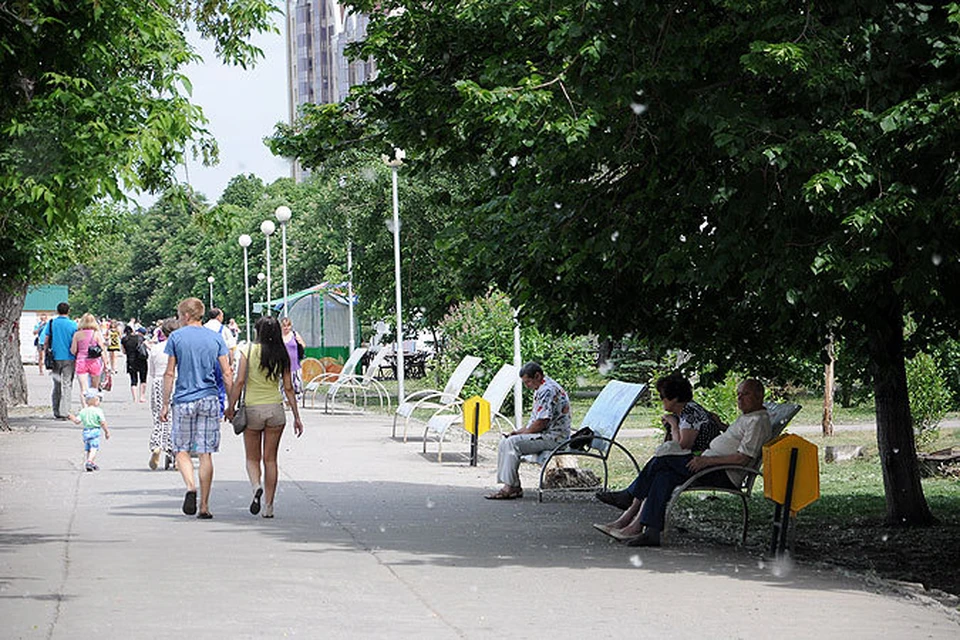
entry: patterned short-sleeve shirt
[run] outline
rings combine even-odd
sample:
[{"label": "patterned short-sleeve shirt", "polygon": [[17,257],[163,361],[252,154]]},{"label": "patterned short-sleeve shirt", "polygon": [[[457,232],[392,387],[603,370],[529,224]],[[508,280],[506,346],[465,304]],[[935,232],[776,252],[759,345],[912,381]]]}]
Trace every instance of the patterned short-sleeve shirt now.
[{"label": "patterned short-sleeve shirt", "polygon": [[544,381],[535,393],[532,412],[529,424],[542,419],[548,419],[547,428],[543,431],[544,435],[560,439],[567,439],[570,435],[572,419],[569,400],[566,392],[559,384],[550,378],[545,376]]},{"label": "patterned short-sleeve shirt", "polygon": [[694,401],[690,401],[685,404],[679,416],[679,429],[695,429],[698,433],[691,450],[698,453],[706,450],[713,439],[721,433],[720,426],[705,409]]}]

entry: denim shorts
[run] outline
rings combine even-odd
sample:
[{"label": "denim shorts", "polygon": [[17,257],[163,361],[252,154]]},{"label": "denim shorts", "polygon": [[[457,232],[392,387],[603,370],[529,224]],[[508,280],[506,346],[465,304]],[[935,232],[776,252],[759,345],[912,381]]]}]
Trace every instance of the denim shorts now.
[{"label": "denim shorts", "polygon": [[184,451],[192,453],[214,453],[219,450],[221,422],[219,400],[218,396],[208,396],[195,401],[181,404],[174,404],[172,408],[172,425],[171,432],[172,448],[174,452]]},{"label": "denim shorts", "polygon": [[88,451],[100,448],[100,443],[101,429],[83,429],[83,438],[85,450]]}]

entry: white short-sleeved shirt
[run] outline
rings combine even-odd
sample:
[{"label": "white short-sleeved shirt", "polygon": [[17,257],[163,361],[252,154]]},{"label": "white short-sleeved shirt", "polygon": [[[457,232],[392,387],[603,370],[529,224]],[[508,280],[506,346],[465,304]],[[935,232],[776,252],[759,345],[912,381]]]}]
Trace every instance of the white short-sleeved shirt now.
[{"label": "white short-sleeved shirt", "polygon": [[[766,408],[746,414],[742,414],[730,425],[728,429],[712,440],[709,447],[702,455],[711,457],[732,455],[736,453],[741,453],[755,460],[761,453],[763,445],[771,438],[772,432],[769,414]],[[728,470],[727,475],[734,484],[739,484],[743,474]]]}]

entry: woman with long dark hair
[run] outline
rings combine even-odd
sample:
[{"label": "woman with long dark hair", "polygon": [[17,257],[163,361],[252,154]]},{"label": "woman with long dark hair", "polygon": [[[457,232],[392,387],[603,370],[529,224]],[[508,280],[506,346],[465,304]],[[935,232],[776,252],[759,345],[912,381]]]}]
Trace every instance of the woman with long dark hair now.
[{"label": "woman with long dark hair", "polygon": [[282,382],[282,388],[294,416],[294,433],[299,437],[303,430],[292,383],[290,358],[283,340],[280,324],[275,317],[263,316],[255,323],[256,341],[240,350],[240,360],[237,376],[228,399],[225,414],[228,419],[232,419],[241,393],[246,387],[245,398],[247,425],[243,434],[246,457],[246,467],[253,494],[249,512],[255,515],[261,512],[261,498],[263,498],[262,514],[263,518],[272,518],[278,477],[277,454],[286,419],[278,382]]}]

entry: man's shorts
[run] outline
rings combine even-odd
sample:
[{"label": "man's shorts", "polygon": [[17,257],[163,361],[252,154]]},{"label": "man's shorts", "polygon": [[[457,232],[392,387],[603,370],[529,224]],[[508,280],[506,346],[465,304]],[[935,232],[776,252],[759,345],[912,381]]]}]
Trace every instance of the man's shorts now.
[{"label": "man's shorts", "polygon": [[101,429],[83,429],[83,438],[85,449],[85,451],[96,450],[100,449],[100,443]]},{"label": "man's shorts", "polygon": [[172,448],[174,452],[185,451],[192,453],[213,453],[219,451],[220,433],[220,415],[219,400],[217,396],[208,396],[192,402],[172,405],[172,425],[171,434]]},{"label": "man's shorts", "polygon": [[259,431],[269,427],[284,427],[286,419],[282,403],[276,403],[274,404],[252,405],[246,405],[247,421],[247,430]]}]

